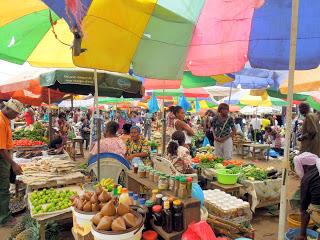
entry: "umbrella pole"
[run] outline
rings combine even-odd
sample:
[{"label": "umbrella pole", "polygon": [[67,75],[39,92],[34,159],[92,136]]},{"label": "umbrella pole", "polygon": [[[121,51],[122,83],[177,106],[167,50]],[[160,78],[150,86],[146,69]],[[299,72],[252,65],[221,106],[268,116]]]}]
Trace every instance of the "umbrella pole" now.
[{"label": "umbrella pole", "polygon": [[290,146],[291,134],[291,120],[292,116],[293,96],[294,79],[296,59],[296,53],[298,22],[299,0],[293,0],[292,3],[291,31],[290,42],[290,49],[289,70],[288,89],[288,93],[287,97],[288,103],[286,114],[286,125],[284,157],[283,165],[282,182],[281,188],[280,207],[279,225],[278,238],[280,240],[284,240],[285,232],[286,218],[287,196],[288,171],[289,163]]},{"label": "umbrella pole", "polygon": [[73,94],[71,94],[71,111],[73,111],[74,105],[74,101]]},{"label": "umbrella pole", "polygon": [[51,104],[51,95],[50,88],[48,88],[48,111],[49,115],[48,113],[49,117],[48,115],[49,119],[49,142],[53,141],[52,140],[52,119]]},{"label": "umbrella pole", "polygon": [[100,148],[101,130],[101,123],[99,106],[98,102],[98,98],[99,94],[98,91],[98,87],[97,72],[95,68],[94,70],[94,79],[95,91],[94,100],[95,106],[95,110],[97,114],[97,153],[98,159],[97,157],[98,175],[98,181],[102,180],[100,178]]},{"label": "umbrella pole", "polygon": [[229,96],[228,103],[230,106],[232,92],[232,84],[231,82]]},{"label": "umbrella pole", "polygon": [[166,120],[165,116],[164,101],[164,93],[165,91],[163,87],[163,94],[162,115],[162,122],[163,126],[162,127],[162,148],[161,155],[164,156],[166,143]]}]

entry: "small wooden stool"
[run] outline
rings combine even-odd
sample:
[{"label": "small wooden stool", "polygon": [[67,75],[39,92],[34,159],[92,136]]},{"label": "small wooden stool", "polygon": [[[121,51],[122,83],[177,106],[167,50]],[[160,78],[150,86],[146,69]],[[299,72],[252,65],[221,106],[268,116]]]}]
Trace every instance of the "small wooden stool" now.
[{"label": "small wooden stool", "polygon": [[[83,139],[81,138],[73,138],[72,141],[72,147],[73,151],[71,153],[73,154],[71,154],[73,159],[75,160],[76,156],[79,156],[84,157],[83,144]],[[80,144],[79,145],[80,153],[76,153],[76,143]]]},{"label": "small wooden stool", "polygon": [[244,186],[242,185],[237,183],[233,185],[227,185],[221,184],[215,181],[216,182],[211,182],[211,189],[219,189],[233,196],[238,197],[240,196],[240,189]]}]

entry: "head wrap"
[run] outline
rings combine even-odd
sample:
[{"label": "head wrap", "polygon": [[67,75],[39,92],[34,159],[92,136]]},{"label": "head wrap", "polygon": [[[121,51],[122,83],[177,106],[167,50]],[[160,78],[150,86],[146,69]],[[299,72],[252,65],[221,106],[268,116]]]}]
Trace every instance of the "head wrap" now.
[{"label": "head wrap", "polygon": [[132,126],[130,129],[130,131],[134,129],[136,129],[140,135],[141,131],[141,128],[138,126]]},{"label": "head wrap", "polygon": [[320,176],[320,159],[317,155],[307,152],[305,152],[295,157],[294,158],[294,164],[296,173],[298,174],[301,179],[304,175],[304,172],[303,165],[316,165]]}]

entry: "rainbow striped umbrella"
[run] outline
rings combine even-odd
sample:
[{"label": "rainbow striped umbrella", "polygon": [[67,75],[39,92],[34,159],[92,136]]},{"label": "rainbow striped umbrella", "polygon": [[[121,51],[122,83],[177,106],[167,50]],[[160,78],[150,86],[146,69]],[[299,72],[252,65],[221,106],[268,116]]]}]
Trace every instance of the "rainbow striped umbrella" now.
[{"label": "rainbow striped umbrella", "polygon": [[[119,72],[128,72],[133,65],[134,73],[144,77],[160,79],[182,79],[184,70],[190,70],[194,76],[209,76],[227,73],[236,72],[242,69],[248,60],[254,68],[288,70],[291,8],[291,0],[266,0],[237,0],[229,1],[219,0],[215,1],[209,0],[126,0],[122,1],[100,0],[91,1],[77,0],[42,0],[68,22],[72,30],[76,35],[77,51],[73,58],[75,64],[82,67],[96,68]],[[296,69],[309,69],[316,68],[320,62],[320,44],[318,40],[320,36],[320,28],[316,27],[320,19],[320,1],[303,0],[299,6],[299,18]],[[276,22],[277,31],[273,30]]]},{"label": "rainbow striped umbrella", "polygon": [[18,64],[22,64],[28,61],[32,66],[43,67],[75,67],[72,61],[72,51],[71,47],[73,39],[73,35],[70,31],[66,22],[53,12],[49,10],[45,4],[37,0],[1,0],[0,5],[0,59]]},{"label": "rainbow striped umbrella", "polygon": [[[20,64],[28,61],[34,66],[59,67],[74,67],[73,63],[79,66],[127,73],[132,65],[135,74],[148,78],[181,80],[186,69],[196,76],[215,76],[221,74],[236,72],[242,69],[248,60],[254,68],[281,69],[288,69],[291,5],[291,0],[283,0],[279,6],[279,0],[269,0],[263,5],[261,0],[246,1],[242,0],[225,1],[197,0],[126,0],[122,1],[100,0],[42,0],[52,9],[51,14],[47,7],[38,0],[1,0],[0,5],[0,59]],[[309,69],[318,67],[320,60],[320,46],[319,42],[320,28],[315,27],[319,19],[320,1],[305,0],[300,3],[296,69]],[[277,22],[278,31],[274,31],[274,22]],[[74,54],[71,60],[72,45]]]},{"label": "rainbow striped umbrella", "polygon": [[247,106],[259,106],[263,107],[276,106],[286,106],[287,102],[278,98],[270,97],[265,90],[264,93],[258,94],[256,94],[249,90],[242,90],[238,92],[231,96],[230,101],[229,102],[229,97],[225,97],[220,101],[223,102],[227,103],[231,105],[239,105],[239,104]]}]

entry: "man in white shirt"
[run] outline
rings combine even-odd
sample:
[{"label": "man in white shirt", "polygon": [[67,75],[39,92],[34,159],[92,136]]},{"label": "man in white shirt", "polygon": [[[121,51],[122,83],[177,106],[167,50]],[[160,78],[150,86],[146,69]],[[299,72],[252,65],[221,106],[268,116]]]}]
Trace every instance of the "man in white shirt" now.
[{"label": "man in white shirt", "polygon": [[250,123],[252,125],[253,129],[252,135],[254,140],[259,142],[262,141],[263,141],[263,137],[261,133],[261,128],[262,120],[259,115],[253,115],[253,116]]},{"label": "man in white shirt", "polygon": [[250,123],[253,127],[253,130],[259,130],[261,129],[261,125],[262,121],[260,117],[260,116],[253,115],[253,116]]}]

